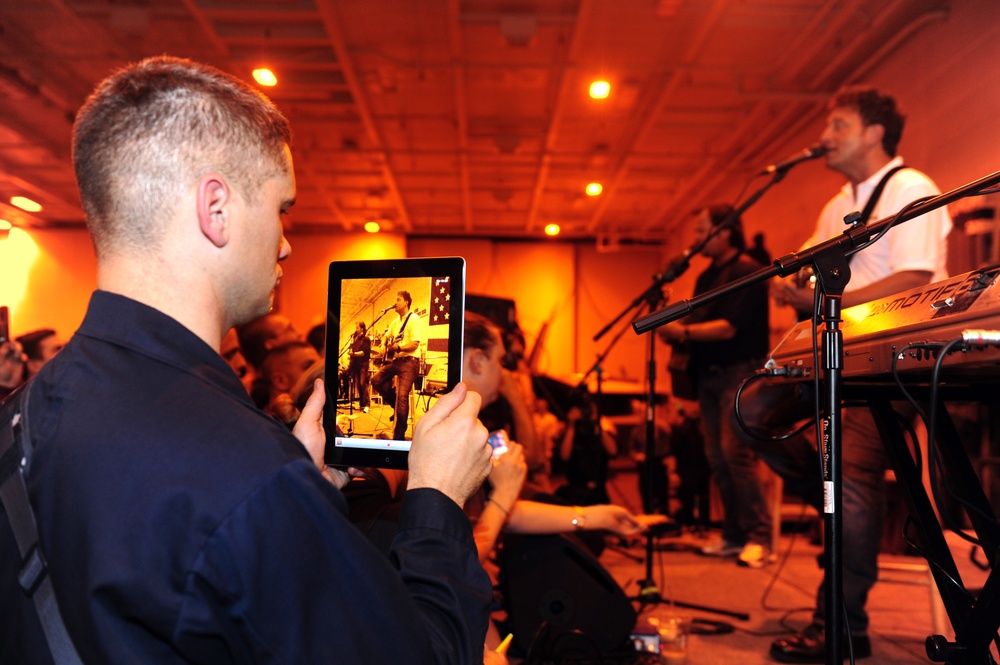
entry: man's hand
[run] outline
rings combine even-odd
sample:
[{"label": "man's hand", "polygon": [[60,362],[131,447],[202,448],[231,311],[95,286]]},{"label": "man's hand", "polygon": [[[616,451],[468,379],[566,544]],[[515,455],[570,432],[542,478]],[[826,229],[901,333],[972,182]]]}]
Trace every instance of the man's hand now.
[{"label": "man's hand", "polygon": [[688,336],[687,330],[685,325],[675,321],[663,325],[655,331],[662,341],[669,344],[674,344],[685,341]]},{"label": "man's hand", "polygon": [[793,277],[788,279],[774,280],[771,285],[771,294],[777,304],[791,306],[802,315],[811,315],[814,304],[814,289],[804,286],[798,286]]},{"label": "man's hand", "polygon": [[491,469],[491,448],[487,442],[488,432],[477,417],[481,404],[480,394],[468,390],[464,383],[459,383],[451,392],[441,397],[417,423],[408,460],[410,472],[408,490],[424,487],[438,489],[461,506],[479,488]]},{"label": "man's hand", "polygon": [[323,409],[325,402],[325,391],[323,379],[315,379],[313,391],[303,408],[292,432],[307,450],[313,462],[328,480],[341,490],[352,478],[365,475],[361,470],[351,467],[345,470],[326,466],[325,459],[326,434],[323,425]]}]

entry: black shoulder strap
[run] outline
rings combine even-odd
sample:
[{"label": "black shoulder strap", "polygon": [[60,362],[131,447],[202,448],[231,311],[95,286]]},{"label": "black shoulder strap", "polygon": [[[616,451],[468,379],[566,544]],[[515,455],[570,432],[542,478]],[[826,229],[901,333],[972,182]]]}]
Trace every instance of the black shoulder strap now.
[{"label": "black shoulder strap", "polygon": [[904,165],[900,165],[888,171],[880,180],[873,191],[861,213],[859,224],[866,224],[878,202],[887,183],[895,173],[903,169],[908,168]]},{"label": "black shoulder strap", "polygon": [[0,406],[0,499],[14,535],[22,561],[18,582],[25,594],[33,599],[53,660],[58,665],[76,665],[82,662],[73,645],[60,615],[45,560],[40,548],[35,518],[29,500],[22,469],[28,465],[31,448],[27,430],[27,415],[30,381],[10,395]]},{"label": "black shoulder strap", "polygon": [[401,336],[403,333],[405,329],[409,319],[412,312],[408,312],[407,315],[403,321],[402,325],[400,329],[397,334],[397,336]]}]

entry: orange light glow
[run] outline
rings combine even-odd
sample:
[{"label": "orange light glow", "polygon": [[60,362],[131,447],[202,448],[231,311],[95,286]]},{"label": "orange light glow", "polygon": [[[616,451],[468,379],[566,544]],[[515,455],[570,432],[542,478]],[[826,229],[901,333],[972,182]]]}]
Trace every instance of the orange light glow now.
[{"label": "orange light glow", "polygon": [[42,209],[42,205],[28,198],[21,196],[13,196],[10,200],[11,205],[12,205],[28,212],[40,212]]},{"label": "orange light glow", "polygon": [[559,225],[555,223],[551,223],[546,225],[544,231],[546,235],[551,236],[556,236],[560,233],[561,229]]},{"label": "orange light glow", "polygon": [[9,305],[16,315],[16,307],[25,299],[27,291],[29,274],[39,254],[38,246],[32,237],[22,229],[14,227],[9,229],[9,235],[0,241],[0,303]]},{"label": "orange light glow", "polygon": [[610,82],[603,80],[595,80],[590,84],[589,93],[590,97],[594,99],[607,99],[610,93]]},{"label": "orange light glow", "polygon": [[368,233],[378,233],[381,227],[378,222],[374,221],[370,221],[365,223],[364,228]]},{"label": "orange light glow", "polygon": [[277,83],[277,77],[269,68],[258,68],[253,70],[252,74],[254,79],[261,85],[269,87],[274,87]]},{"label": "orange light glow", "polygon": [[586,185],[585,190],[587,195],[592,197],[600,195],[603,191],[603,187],[601,183],[595,182],[591,182]]}]

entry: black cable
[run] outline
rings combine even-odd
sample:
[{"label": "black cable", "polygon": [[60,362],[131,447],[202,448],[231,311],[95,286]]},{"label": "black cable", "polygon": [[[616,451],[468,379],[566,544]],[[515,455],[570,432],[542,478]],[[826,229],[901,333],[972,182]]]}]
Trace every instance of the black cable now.
[{"label": "black cable", "polygon": [[[932,464],[929,474],[930,483],[935,503],[939,506],[944,506],[938,484],[938,474],[934,472],[936,467],[943,475],[944,470],[936,449],[936,426],[938,405],[937,398],[941,367],[945,359],[950,352],[964,344],[963,338],[959,337],[949,342],[941,349],[932,369],[929,400],[930,404],[927,431],[929,464]],[[962,528],[956,524],[947,511],[941,510],[939,513],[946,526],[960,537],[974,544],[982,546],[978,538],[966,534]],[[948,490],[949,494],[967,508],[972,508],[988,519],[992,518]]]},{"label": "black cable", "polygon": [[741,412],[740,403],[743,390],[754,381],[771,376],[783,376],[780,370],[776,371],[770,370],[761,370],[749,376],[741,382],[736,392],[734,402],[734,410],[737,421],[743,431],[752,438],[759,441],[772,443],[786,440],[802,433],[811,426],[812,422],[807,422],[792,431],[777,435],[765,434],[746,423]]}]

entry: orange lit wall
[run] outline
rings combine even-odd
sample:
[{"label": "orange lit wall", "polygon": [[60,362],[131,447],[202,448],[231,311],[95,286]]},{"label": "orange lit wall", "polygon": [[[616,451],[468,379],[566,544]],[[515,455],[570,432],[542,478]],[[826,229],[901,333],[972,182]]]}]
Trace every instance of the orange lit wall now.
[{"label": "orange lit wall", "polygon": [[81,322],[91,293],[96,285],[96,262],[89,235],[84,231],[52,230],[46,231],[13,229],[9,238],[0,241],[0,303],[10,306],[12,335],[16,336],[34,329],[46,327],[56,329],[60,335],[67,339]]}]

